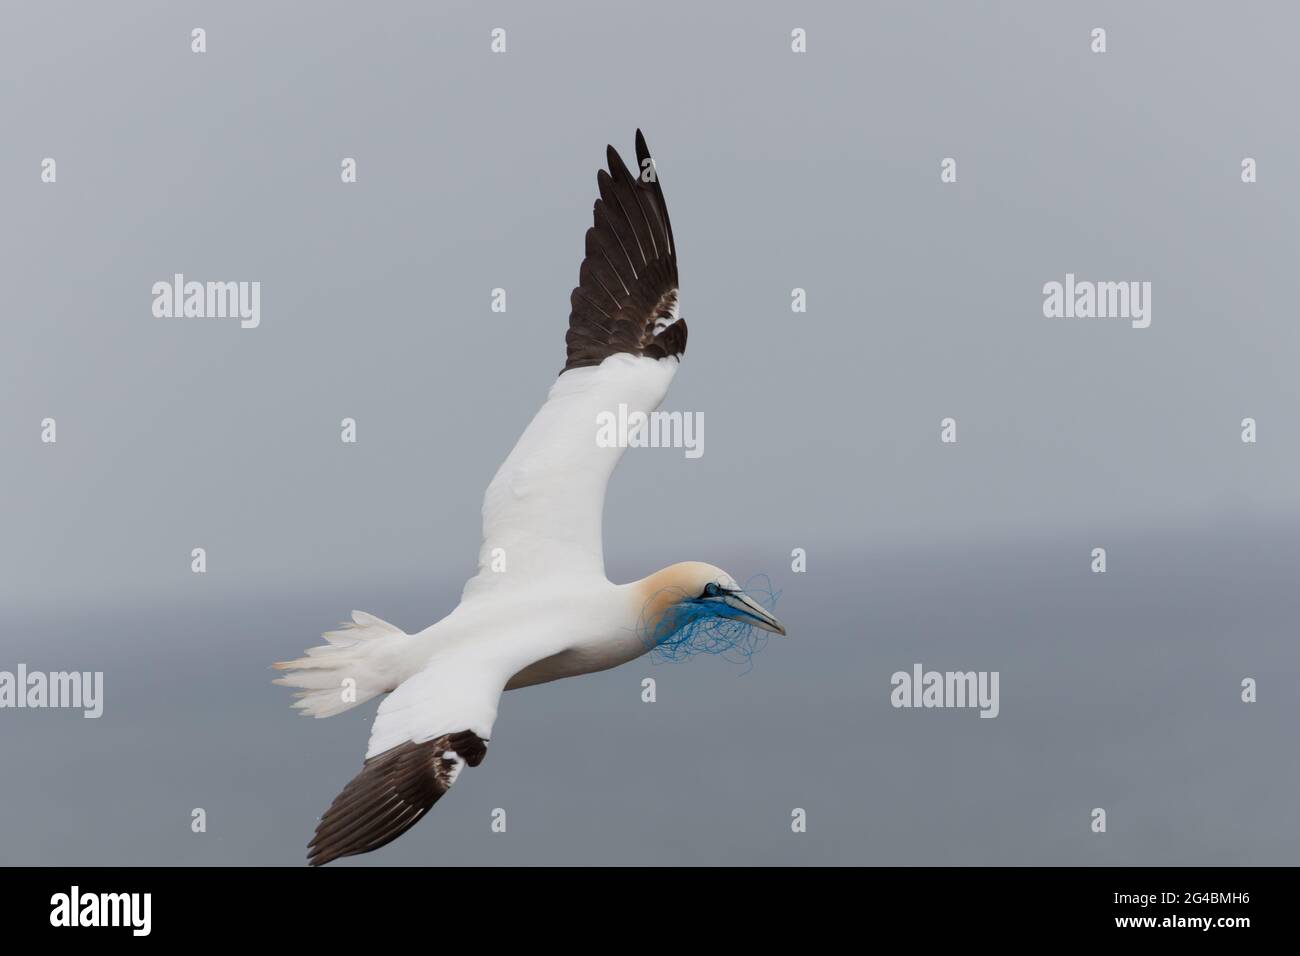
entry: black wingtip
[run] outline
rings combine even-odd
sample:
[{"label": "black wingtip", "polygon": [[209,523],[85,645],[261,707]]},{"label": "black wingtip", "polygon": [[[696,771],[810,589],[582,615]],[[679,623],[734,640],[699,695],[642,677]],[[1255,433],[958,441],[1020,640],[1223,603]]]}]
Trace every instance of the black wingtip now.
[{"label": "black wingtip", "polygon": [[676,305],[677,273],[676,250],[663,191],[642,129],[635,129],[635,167],[630,170],[613,144],[606,144],[607,170],[597,170],[597,182],[601,197],[593,203],[593,224],[584,237],[584,259],[579,271],[579,284],[570,296],[570,325],[566,340],[567,361],[563,371],[599,364],[610,355],[622,352],[659,359],[684,352],[685,328],[679,321],[666,326],[673,331],[655,333],[655,326],[672,318]]},{"label": "black wingtip", "polygon": [[362,769],[339,793],[319,821],[308,847],[308,863],[316,867],[342,857],[363,854],[387,845],[415,825],[452,785],[462,765],[477,766],[486,754],[487,740],[468,730],[444,735],[419,743],[409,740],[365,761]]}]

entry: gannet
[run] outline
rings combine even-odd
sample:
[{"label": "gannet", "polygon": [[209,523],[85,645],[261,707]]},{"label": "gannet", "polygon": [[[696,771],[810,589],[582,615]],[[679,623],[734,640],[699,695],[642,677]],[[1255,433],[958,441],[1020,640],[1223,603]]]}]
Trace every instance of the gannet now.
[{"label": "gannet", "polygon": [[686,348],[687,328],[679,313],[676,248],[659,178],[640,129],[635,135],[638,175],[631,174],[613,147],[607,147],[608,171],[599,171],[593,226],[587,230],[578,286],[571,293],[566,363],[540,409],[488,486],[482,505],[483,535],[477,574],[465,585],[459,605],[445,618],[414,635],[361,611],[301,658],[272,665],[289,673],[274,682],[302,689],[294,706],[314,717],[330,717],[386,692],[373,724],[362,769],[321,816],[307,851],[311,866],[382,847],[412,827],[453,784],[463,769],[483,761],[503,691],[604,670],[631,661],[705,620],[738,624],[784,635],[786,629],[725,571],[700,561],[675,564],[629,584],[613,584],[604,575],[601,522],[607,481],[622,455],[622,447],[603,447],[595,438],[597,417],[621,405],[649,414],[661,404]]}]

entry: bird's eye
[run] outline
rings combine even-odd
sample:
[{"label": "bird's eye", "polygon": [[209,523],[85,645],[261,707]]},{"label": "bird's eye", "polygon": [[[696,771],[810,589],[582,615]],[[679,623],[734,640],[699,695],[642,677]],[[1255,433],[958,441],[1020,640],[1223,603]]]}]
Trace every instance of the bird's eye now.
[{"label": "bird's eye", "polygon": [[710,582],[704,587],[703,597],[716,597],[719,593],[719,589],[716,583]]}]

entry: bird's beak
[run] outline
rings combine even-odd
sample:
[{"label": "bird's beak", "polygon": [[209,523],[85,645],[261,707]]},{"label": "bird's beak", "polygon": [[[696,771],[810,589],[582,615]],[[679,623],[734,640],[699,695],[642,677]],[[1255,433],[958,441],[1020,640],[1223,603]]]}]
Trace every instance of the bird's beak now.
[{"label": "bird's beak", "polygon": [[781,635],[786,635],[786,630],[780,622],[749,596],[742,591],[725,593],[714,599],[732,610],[726,615],[765,630]]}]

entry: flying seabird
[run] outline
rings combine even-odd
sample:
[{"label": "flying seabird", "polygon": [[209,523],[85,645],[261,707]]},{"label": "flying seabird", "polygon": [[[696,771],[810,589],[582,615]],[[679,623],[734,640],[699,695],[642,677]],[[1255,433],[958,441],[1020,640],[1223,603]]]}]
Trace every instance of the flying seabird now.
[{"label": "flying seabird", "polygon": [[483,534],[478,573],[466,584],[458,607],[422,632],[411,634],[362,611],[301,658],[273,665],[290,672],[275,682],[302,689],[294,706],[315,717],[332,716],[386,692],[373,725],[363,767],[326,810],[308,847],[308,862],[315,865],[380,848],[411,828],[453,784],[465,766],[477,766],[484,758],[503,691],[611,668],[710,628],[786,632],[777,619],[721,569],[698,561],[675,564],[630,584],[615,585],[604,574],[601,527],[606,484],[624,450],[596,442],[597,417],[621,406],[647,415],[661,404],[686,348],[687,328],[679,313],[676,249],[662,187],[640,130],[636,134],[637,175],[631,174],[613,147],[607,147],[608,172],[599,171],[593,226],[587,230],[578,286],[572,291],[566,362],[544,403],[488,486],[483,503]]}]

